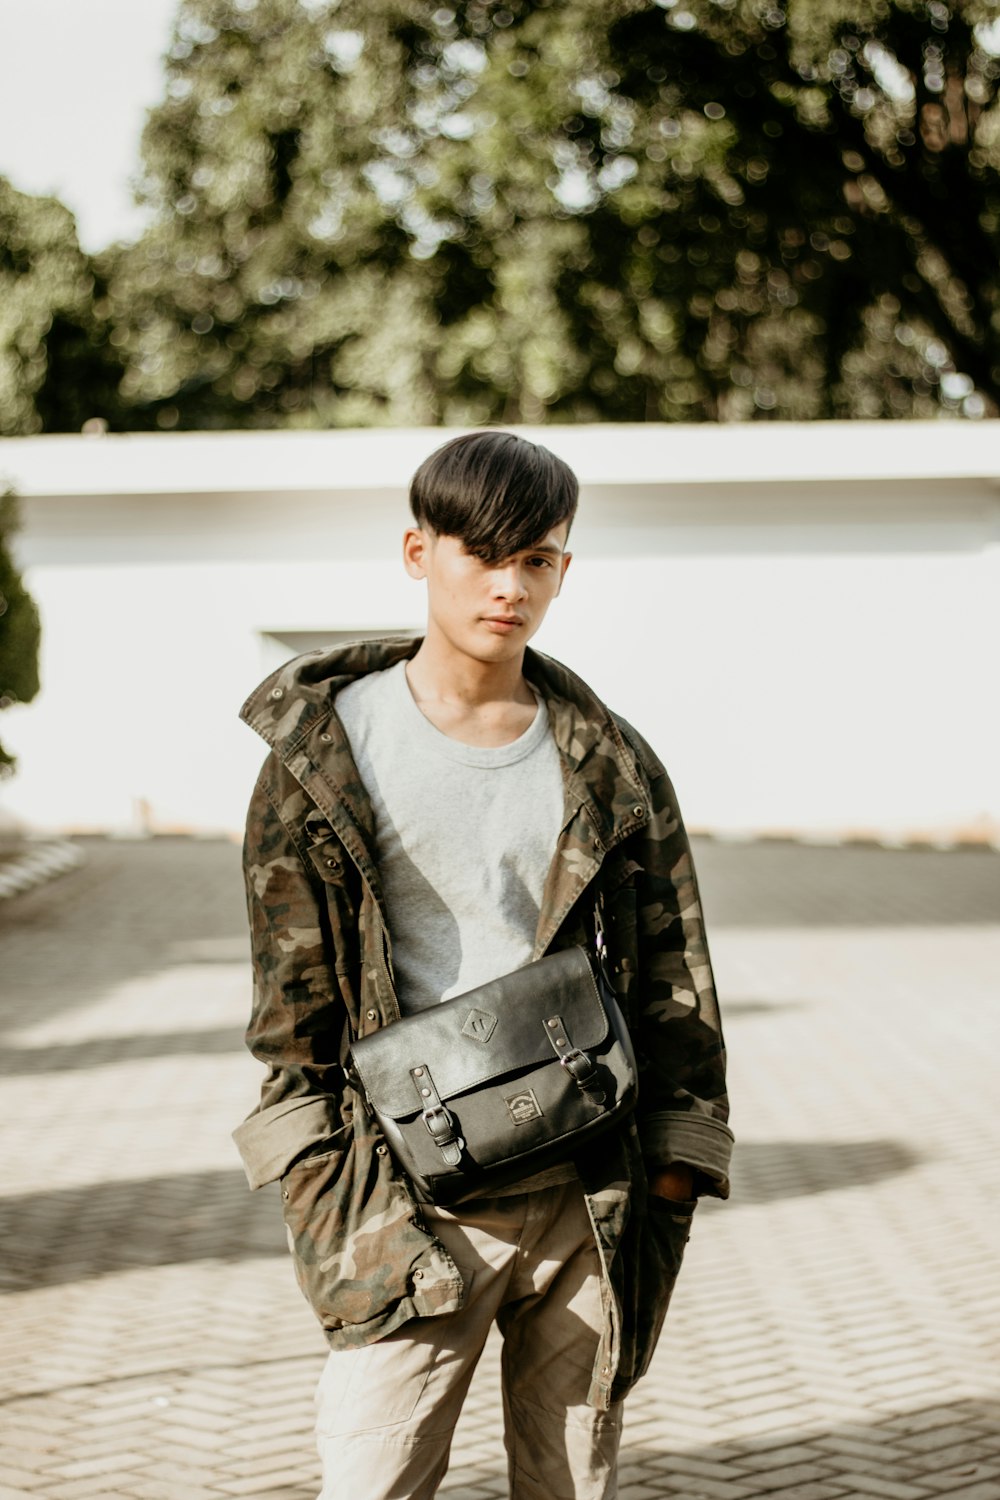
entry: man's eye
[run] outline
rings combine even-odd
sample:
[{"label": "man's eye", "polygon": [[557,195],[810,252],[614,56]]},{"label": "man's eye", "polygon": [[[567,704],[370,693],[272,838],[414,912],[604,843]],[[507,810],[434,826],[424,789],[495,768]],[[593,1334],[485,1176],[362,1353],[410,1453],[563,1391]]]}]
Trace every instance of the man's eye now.
[{"label": "man's eye", "polygon": [[550,567],[551,563],[549,559],[545,557],[535,557],[528,560],[530,565],[535,567],[546,568]]}]

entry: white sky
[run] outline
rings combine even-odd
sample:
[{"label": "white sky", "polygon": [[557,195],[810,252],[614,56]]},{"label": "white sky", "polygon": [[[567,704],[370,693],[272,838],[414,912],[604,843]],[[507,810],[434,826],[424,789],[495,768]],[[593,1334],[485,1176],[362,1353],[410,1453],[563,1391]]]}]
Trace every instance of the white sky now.
[{"label": "white sky", "polygon": [[0,0],[0,173],[24,192],[56,194],[76,215],[81,245],[93,252],[120,238],[134,238],[143,220],[132,204],[130,182],[139,164],[139,142],[146,110],[160,100],[163,89],[162,57],[167,48],[179,0]]}]

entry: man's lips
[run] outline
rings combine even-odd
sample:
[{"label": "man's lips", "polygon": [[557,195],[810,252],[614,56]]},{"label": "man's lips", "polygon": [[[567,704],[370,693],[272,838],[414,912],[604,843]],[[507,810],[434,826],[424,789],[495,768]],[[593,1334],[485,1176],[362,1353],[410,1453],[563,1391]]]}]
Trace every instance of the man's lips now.
[{"label": "man's lips", "polygon": [[493,617],[483,617],[485,624],[495,632],[505,634],[524,624],[523,618],[519,616],[497,616]]}]

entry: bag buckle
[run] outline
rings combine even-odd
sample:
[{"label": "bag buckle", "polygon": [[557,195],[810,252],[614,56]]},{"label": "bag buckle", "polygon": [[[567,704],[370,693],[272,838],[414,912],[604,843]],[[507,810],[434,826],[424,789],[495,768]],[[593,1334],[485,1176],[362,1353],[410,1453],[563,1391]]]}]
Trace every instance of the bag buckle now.
[{"label": "bag buckle", "polygon": [[547,1037],[562,1067],[570,1074],[581,1091],[596,1104],[603,1105],[606,1101],[606,1092],[598,1086],[598,1073],[596,1065],[590,1056],[574,1044],[561,1017],[555,1016],[547,1019],[545,1023]]},{"label": "bag buckle", "polygon": [[455,1168],[460,1165],[462,1152],[465,1147],[465,1141],[457,1132],[455,1120],[440,1098],[428,1066],[423,1064],[410,1070],[411,1078],[423,1105],[420,1116],[435,1145],[441,1153],[444,1164]]},{"label": "bag buckle", "polygon": [[561,1054],[559,1059],[561,1066],[567,1070],[581,1087],[586,1087],[596,1074],[596,1067],[591,1058],[580,1049],[575,1047],[571,1052]]}]

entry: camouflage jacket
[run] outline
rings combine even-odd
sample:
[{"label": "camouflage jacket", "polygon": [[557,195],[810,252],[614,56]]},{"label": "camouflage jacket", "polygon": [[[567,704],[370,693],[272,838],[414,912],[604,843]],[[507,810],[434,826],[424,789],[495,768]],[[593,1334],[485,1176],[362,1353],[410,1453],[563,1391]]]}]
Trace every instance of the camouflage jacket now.
[{"label": "camouflage jacket", "polygon": [[[390,638],[298,657],[268,677],[245,703],[241,716],[271,747],[252,796],[243,848],[252,942],[254,997],[246,1044],[267,1069],[259,1107],[234,1133],[252,1187],[280,1179],[288,1237],[300,1284],[334,1349],[371,1343],[414,1317],[457,1311],[464,1295],[460,1273],[438,1240],[424,1226],[418,1205],[340,1064],[345,1030],[360,1036],[398,1019],[388,925],[376,862],[372,810],[335,711],[335,694],[357,676],[414,655],[420,638]],[[606,1326],[589,1398],[599,1408],[623,1395],[645,1370],[656,1343],[691,1221],[646,1198],[646,1164],[682,1160],[700,1169],[702,1190],[727,1197],[730,1148],[721,1028],[689,846],[669,779],[650,748],[564,665],[528,649],[523,670],[545,698],[566,784],[564,822],[544,891],[533,956],[587,941],[594,897],[601,893],[612,976],[636,1046],[641,1098],[633,1121],[593,1145],[578,1163],[606,1282]]]}]

